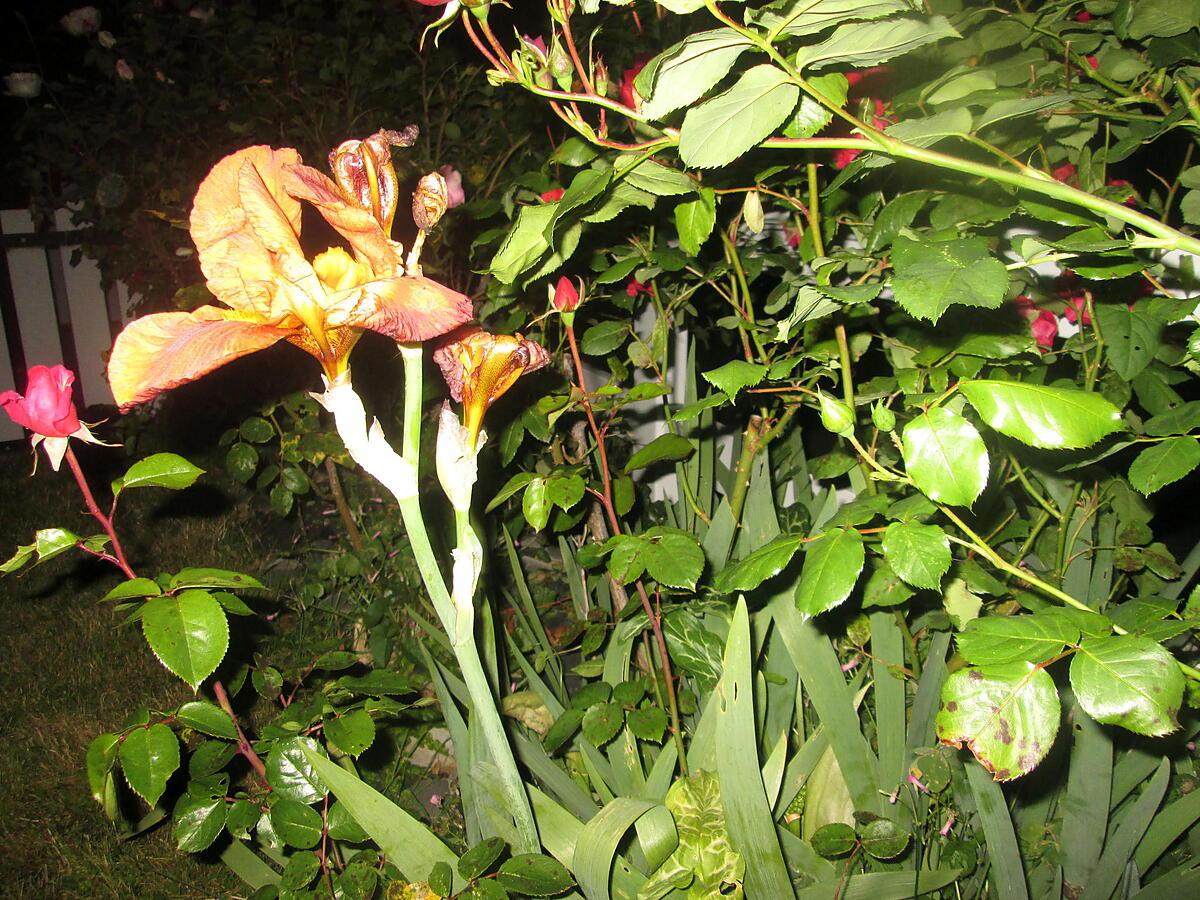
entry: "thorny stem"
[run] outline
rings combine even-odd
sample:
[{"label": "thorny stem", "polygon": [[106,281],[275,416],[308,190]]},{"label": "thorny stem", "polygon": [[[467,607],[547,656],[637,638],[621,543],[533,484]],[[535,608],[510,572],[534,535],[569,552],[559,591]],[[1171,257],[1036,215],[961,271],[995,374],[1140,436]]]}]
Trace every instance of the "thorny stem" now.
[{"label": "thorny stem", "polygon": [[268,780],[265,765],[253,748],[242,729],[234,712],[227,693],[223,684],[220,680],[215,680],[212,686],[213,692],[220,708],[230,717],[234,724],[237,736],[238,752],[246,759],[262,780]]},{"label": "thorny stem", "polygon": [[101,526],[109,538],[115,557],[115,562],[129,580],[137,577],[128,563],[113,525],[111,515],[106,515],[100,510],[71,445],[68,443],[65,454],[66,459],[83,497],[90,514]]},{"label": "thorny stem", "polygon": [[[621,535],[623,531],[613,499],[604,431],[598,425],[592,408],[582,361],[573,325],[569,319],[565,318],[564,325],[574,364],[576,382],[582,397],[582,403],[589,426],[596,444],[603,489],[600,500],[613,535]],[[660,616],[656,612],[640,578],[635,584],[638,595],[653,632],[666,688],[673,738],[681,771],[686,776],[689,772],[683,740],[677,693],[669,654],[666,644]]]},{"label": "thorny stem", "polygon": [[[138,577],[128,563],[113,525],[112,515],[106,515],[100,510],[72,447],[68,444],[65,454],[66,459],[91,515],[101,526],[110,539],[115,556],[103,556],[118,566],[127,579],[133,580]],[[233,722],[238,738],[238,751],[265,782],[266,778],[265,766],[246,737],[233,710],[222,682],[216,679],[211,687],[219,704]],[[114,497],[114,510],[116,502]]]}]

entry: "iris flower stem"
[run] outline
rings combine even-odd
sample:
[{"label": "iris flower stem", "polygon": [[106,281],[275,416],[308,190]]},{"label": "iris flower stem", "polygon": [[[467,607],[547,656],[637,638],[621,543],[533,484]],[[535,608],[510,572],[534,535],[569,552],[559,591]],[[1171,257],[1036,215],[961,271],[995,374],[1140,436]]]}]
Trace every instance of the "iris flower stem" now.
[{"label": "iris flower stem", "polygon": [[[451,639],[451,646],[468,692],[476,726],[480,728],[498,774],[516,827],[518,842],[513,850],[519,853],[537,853],[541,846],[527,794],[519,772],[498,710],[496,697],[484,671],[473,631],[464,639],[455,638],[456,609],[430,542],[418,495],[398,499],[404,524],[424,583],[444,628]],[[423,353],[421,344],[400,344],[405,376],[403,426],[401,454],[415,469],[419,465],[423,368]],[[462,543],[462,526],[460,521],[459,534]]]}]

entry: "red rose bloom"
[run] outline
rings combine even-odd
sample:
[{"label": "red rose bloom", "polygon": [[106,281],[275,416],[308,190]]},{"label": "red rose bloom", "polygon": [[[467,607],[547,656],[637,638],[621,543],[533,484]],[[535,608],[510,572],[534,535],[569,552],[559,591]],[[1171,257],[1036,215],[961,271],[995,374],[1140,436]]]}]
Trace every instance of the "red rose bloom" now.
[{"label": "red rose bloom", "polygon": [[559,312],[573,312],[579,305],[580,299],[578,290],[573,282],[566,276],[561,276],[556,285],[552,299],[553,305]]},{"label": "red rose bloom", "polygon": [[651,57],[642,54],[623,72],[619,87],[619,98],[622,104],[632,109],[638,109],[641,104],[641,98],[634,85],[634,81]]},{"label": "red rose bloom", "polygon": [[12,390],[0,394],[0,405],[14,422],[43,437],[62,438],[69,437],[79,430],[81,426],[72,400],[74,373],[60,365],[50,367],[38,365],[29,369],[26,391],[24,397]]},{"label": "red rose bloom", "polygon": [[555,202],[561,199],[566,191],[562,188],[557,188],[543,192],[539,195],[539,199],[543,202],[547,203],[551,202]]},{"label": "red rose bloom", "polygon": [[1031,332],[1036,342],[1040,347],[1049,348],[1053,346],[1054,340],[1058,333],[1058,325],[1057,320],[1053,313],[1044,309],[1031,324]]}]

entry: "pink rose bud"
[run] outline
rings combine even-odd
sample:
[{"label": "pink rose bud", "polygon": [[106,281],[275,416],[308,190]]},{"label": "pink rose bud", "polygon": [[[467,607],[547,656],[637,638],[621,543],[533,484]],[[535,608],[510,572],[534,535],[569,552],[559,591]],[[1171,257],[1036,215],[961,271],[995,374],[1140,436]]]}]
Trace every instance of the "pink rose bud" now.
[{"label": "pink rose bud", "polygon": [[463,204],[465,200],[465,194],[463,186],[461,173],[449,165],[444,165],[439,170],[445,180],[447,188],[447,208],[452,209]]},{"label": "pink rose bud", "polygon": [[59,364],[53,367],[38,365],[29,368],[27,385],[24,397],[12,390],[0,394],[0,405],[15,423],[45,437],[62,438],[69,437],[80,429],[80,423],[72,401],[74,373]]},{"label": "pink rose bud", "polygon": [[115,65],[115,73],[122,79],[128,81],[133,80],[134,76],[133,70],[127,62],[123,59],[119,59]]},{"label": "pink rose bud", "polygon": [[580,304],[580,294],[574,283],[567,276],[561,276],[555,287],[552,300],[554,308],[560,312],[574,312]]}]

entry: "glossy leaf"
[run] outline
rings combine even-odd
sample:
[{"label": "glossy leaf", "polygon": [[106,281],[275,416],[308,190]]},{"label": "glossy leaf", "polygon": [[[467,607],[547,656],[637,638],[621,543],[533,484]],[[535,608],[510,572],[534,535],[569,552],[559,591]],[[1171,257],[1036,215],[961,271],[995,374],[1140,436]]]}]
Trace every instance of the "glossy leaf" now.
[{"label": "glossy leaf", "polygon": [[681,250],[689,256],[698,256],[701,247],[712,233],[716,219],[716,194],[711,188],[702,188],[695,199],[679,203],[675,208],[673,214]]},{"label": "glossy leaf", "polygon": [[1061,653],[1066,645],[1075,643],[1080,637],[1079,629],[1065,616],[1050,612],[1032,615],[988,616],[971,621],[957,637],[958,653],[969,663],[982,666],[1022,662],[1042,662]]},{"label": "glossy leaf", "polygon": [[796,592],[796,606],[805,617],[813,617],[839,605],[847,599],[866,563],[862,536],[854,529],[834,528],[810,543],[807,547],[800,579]]},{"label": "glossy leaf", "polygon": [[158,723],[146,728],[135,728],[126,735],[120,747],[119,757],[123,774],[130,787],[152,807],[156,805],[166,787],[167,781],[180,766],[180,752],[178,738],[168,726]]},{"label": "glossy leaf", "polygon": [[1139,734],[1159,737],[1179,728],[1178,714],[1183,698],[1184,678],[1174,659],[1162,646],[1147,638],[1130,635],[1087,638],[1071,662],[1070,681],[1079,704],[1090,716],[1103,724],[1117,725]]},{"label": "glossy leaf", "polygon": [[1124,427],[1120,412],[1115,406],[1099,393],[1011,381],[963,380],[959,385],[961,391],[982,419],[996,431],[1035,447],[1050,449],[1077,449],[1090,446],[1106,436]]},{"label": "glossy leaf", "polygon": [[186,796],[177,803],[173,812],[174,823],[172,832],[179,850],[185,852],[199,852],[208,848],[225,827],[226,821],[227,805],[224,798],[202,798]]},{"label": "glossy leaf", "polygon": [[370,747],[375,738],[376,730],[374,721],[366,710],[359,708],[345,714],[324,720],[324,733],[326,738],[342,752],[351,756],[358,756]]},{"label": "glossy leaf", "polygon": [[297,800],[286,797],[277,797],[270,810],[270,821],[276,833],[287,845],[301,849],[313,848],[320,841],[323,824],[321,816],[309,806]]},{"label": "glossy leaf", "polygon": [[473,880],[480,877],[489,871],[505,850],[507,846],[502,838],[492,837],[480,842],[467,850],[459,860],[457,866],[459,872],[466,880]]},{"label": "glossy leaf", "polygon": [[612,740],[624,724],[625,716],[624,710],[616,703],[605,702],[589,707],[582,718],[582,734],[587,741],[597,747],[602,746]]},{"label": "glossy leaf", "polygon": [[124,489],[139,487],[160,487],[176,490],[184,489],[192,485],[204,471],[177,454],[169,453],[158,453],[134,463],[121,478],[113,482],[112,488],[115,495]]},{"label": "glossy leaf", "polygon": [[720,593],[730,593],[753,590],[768,579],[780,573],[789,563],[806,540],[801,534],[789,534],[780,536],[751,553],[738,562],[725,567],[713,578],[713,589]]},{"label": "glossy leaf", "polygon": [[660,435],[646,445],[638,449],[625,464],[623,471],[628,473],[661,461],[677,461],[685,459],[695,451],[695,445],[685,437],[668,432]]},{"label": "glossy leaf", "polygon": [[185,725],[203,733],[230,740],[237,740],[237,733],[234,723],[228,714],[218,707],[205,701],[194,701],[183,704],[177,711],[176,716]]},{"label": "glossy leaf", "polygon": [[529,526],[536,531],[540,531],[547,525],[552,509],[552,505],[547,496],[546,486],[547,482],[544,476],[535,476],[526,486],[522,499],[522,511]]},{"label": "glossy leaf", "polygon": [[1059,728],[1060,704],[1054,682],[1044,670],[1027,662],[1001,666],[962,669],[949,675],[943,686],[941,707],[936,717],[936,733],[941,742],[957,746],[966,745],[996,781],[1007,781],[1032,771],[1048,753]]},{"label": "glossy leaf", "polygon": [[884,557],[890,568],[906,582],[916,587],[937,590],[951,562],[949,541],[944,531],[938,526],[921,524],[914,522],[893,522],[886,530],[882,544]]},{"label": "glossy leaf", "polygon": [[745,71],[731,88],[705,102],[691,108],[685,116],[680,132],[679,152],[682,159],[689,167],[706,168],[721,166],[733,161],[773,133],[789,116],[799,100],[799,88],[788,80],[786,73],[774,65],[763,64]]},{"label": "glossy leaf", "polygon": [[1004,265],[990,254],[985,238],[965,238],[952,241],[917,241],[899,234],[893,244],[893,261],[895,273],[891,284],[898,304],[916,318],[937,322],[951,306],[958,305],[995,309],[1003,302],[1008,283],[1008,274]]},{"label": "glossy leaf", "polygon": [[214,672],[224,657],[229,643],[229,630],[226,615],[219,602],[206,590],[186,590],[175,596],[161,596],[149,600],[142,609],[142,627],[147,642],[158,659],[172,672],[196,689],[202,681]]},{"label": "glossy leaf", "polygon": [[730,398],[734,397],[740,390],[759,384],[768,374],[768,366],[747,362],[743,360],[733,360],[718,368],[701,373],[704,379]]},{"label": "glossy leaf", "polygon": [[989,457],[983,441],[975,427],[962,416],[943,407],[936,407],[918,415],[904,428],[902,436],[902,451],[907,472],[917,487],[932,500],[951,505],[970,506],[986,486],[989,472]]},{"label": "glossy leaf", "polygon": [[304,804],[314,803],[325,798],[326,788],[311,761],[311,755],[320,753],[318,745],[311,737],[298,736],[287,741],[277,741],[266,759],[268,781],[276,795],[290,798]]}]

